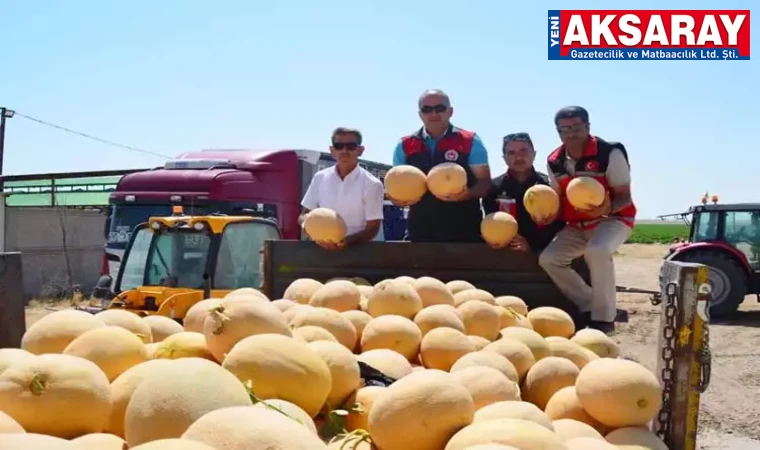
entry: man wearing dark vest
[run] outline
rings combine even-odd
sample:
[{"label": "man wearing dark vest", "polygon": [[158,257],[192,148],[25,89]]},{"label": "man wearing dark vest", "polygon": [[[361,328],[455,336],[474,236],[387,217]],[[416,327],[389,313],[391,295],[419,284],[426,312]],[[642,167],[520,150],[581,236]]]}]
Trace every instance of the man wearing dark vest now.
[{"label": "man wearing dark vest", "polygon": [[521,251],[531,251],[537,254],[541,252],[564,226],[562,221],[558,220],[546,225],[537,225],[526,210],[523,200],[526,191],[531,187],[538,184],[550,185],[549,179],[546,174],[536,171],[534,167],[536,153],[530,134],[523,132],[519,132],[506,135],[503,140],[503,156],[507,166],[507,172],[494,179],[492,188],[482,202],[485,215],[501,210],[500,200],[509,206],[509,211],[516,219],[518,223],[518,236],[510,242],[509,247],[514,250]]},{"label": "man wearing dark vest", "polygon": [[491,185],[491,179],[487,152],[480,139],[475,133],[454,126],[449,122],[453,112],[449,98],[442,90],[428,90],[421,95],[418,102],[419,114],[424,126],[417,131],[402,138],[395,149],[392,165],[413,165],[427,174],[433,166],[447,162],[459,164],[464,168],[467,174],[467,187],[461,193],[440,199],[427,192],[420,201],[412,205],[407,205],[390,198],[397,206],[410,206],[407,222],[407,240],[414,242],[483,242],[480,233],[480,226],[483,216],[480,199],[486,195]]},{"label": "man wearing dark vest", "polygon": [[[590,134],[589,114],[584,108],[577,106],[562,108],[555,116],[555,125],[563,144],[548,156],[548,174],[552,185],[561,197],[560,217],[567,225],[539,256],[539,263],[562,292],[577,305],[581,313],[577,326],[598,329],[606,333],[613,333],[616,314],[616,287],[613,254],[631,235],[637,211],[631,195],[630,184],[630,169],[627,151],[621,143],[608,141]],[[590,210],[578,210],[569,203],[565,194],[566,187],[573,178],[581,176],[592,177],[601,183],[606,191],[606,198],[603,204]],[[570,261],[584,255],[590,272],[591,288],[570,266]]]}]

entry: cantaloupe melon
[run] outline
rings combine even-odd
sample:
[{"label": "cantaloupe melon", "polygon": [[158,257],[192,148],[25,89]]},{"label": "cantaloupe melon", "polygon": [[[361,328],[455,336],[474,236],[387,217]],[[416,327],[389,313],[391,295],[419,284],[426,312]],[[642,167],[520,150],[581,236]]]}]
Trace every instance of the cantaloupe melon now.
[{"label": "cantaloupe melon", "polygon": [[338,342],[336,338],[328,331],[324,328],[312,325],[307,325],[305,326],[299,327],[292,330],[293,337],[305,343],[308,343],[318,341],[327,341]]},{"label": "cantaloupe melon", "polygon": [[530,369],[526,375],[523,385],[523,399],[535,404],[543,410],[550,399],[557,391],[565,387],[574,385],[580,371],[576,365],[567,359],[553,356],[549,356],[537,361]]},{"label": "cantaloupe melon", "polygon": [[464,450],[520,450],[515,447],[501,444],[477,444],[479,445],[469,446]]},{"label": "cantaloupe melon", "polygon": [[75,339],[65,348],[63,354],[84,358],[96,364],[106,375],[109,381],[113,380],[126,370],[149,359],[145,345],[139,337],[127,329],[117,326],[107,326],[88,331]]},{"label": "cantaloupe melon", "polygon": [[325,402],[330,410],[341,408],[348,397],[361,387],[362,383],[359,365],[356,358],[353,353],[344,346],[336,342],[322,341],[317,341],[307,344],[307,347],[316,353],[326,364],[330,372],[332,386]]},{"label": "cantaloupe melon", "polygon": [[454,305],[454,298],[452,293],[443,282],[435,278],[427,276],[423,276],[413,281],[412,286],[419,295],[422,301],[423,308],[433,305],[441,304]]},{"label": "cantaloupe melon", "polygon": [[9,367],[17,362],[32,359],[35,355],[25,350],[13,348],[0,348],[0,375]]},{"label": "cantaloupe melon", "polygon": [[571,419],[559,419],[552,422],[555,432],[562,440],[567,441],[576,438],[584,437],[593,438],[600,440],[604,440],[604,437],[595,429],[589,425],[583,422]]},{"label": "cantaloupe melon", "polygon": [[510,308],[504,307],[497,305],[493,305],[499,315],[500,320],[500,324],[499,328],[501,329],[513,326],[518,326],[518,324],[521,320],[521,316]]},{"label": "cantaloupe melon", "polygon": [[360,345],[361,337],[366,326],[373,318],[372,316],[365,312],[360,310],[356,310],[352,311],[346,311],[340,314],[349,320],[353,325],[356,330],[357,338],[356,346],[354,347],[354,351],[360,351]]},{"label": "cantaloupe melon", "polygon": [[215,410],[205,415],[192,424],[182,436],[185,439],[201,442],[218,449],[256,449],[325,450],[327,447],[318,436],[297,422],[281,413],[267,408],[245,407],[229,407]]},{"label": "cantaloupe melon", "polygon": [[142,381],[145,376],[159,371],[165,367],[170,367],[171,361],[166,359],[159,359],[157,360],[151,360],[137,365],[129,369],[123,373],[112,382],[110,388],[110,395],[112,406],[107,424],[104,431],[122,438],[125,436],[124,425],[127,406],[138,384]]},{"label": "cantaloupe melon", "polygon": [[[420,450],[439,450],[445,447],[450,438],[461,429],[471,423],[475,409],[473,399],[467,390],[453,375],[435,370],[426,370],[412,373],[391,385],[375,399],[369,414],[368,422],[370,435],[378,448],[389,449]],[[445,328],[435,330],[451,330]]]},{"label": "cantaloupe melon", "polygon": [[536,361],[538,361],[546,357],[551,356],[551,352],[549,345],[543,337],[532,329],[529,329],[515,326],[513,327],[509,327],[501,330],[500,333],[503,338],[508,338],[517,340],[522,342],[529,347]]},{"label": "cantaloupe melon", "polygon": [[518,314],[517,315],[517,320],[513,327],[525,328],[531,330],[533,330],[532,326],[530,322],[527,318],[528,317]]},{"label": "cantaloupe melon", "polygon": [[382,386],[365,386],[357,390],[348,401],[351,406],[349,413],[345,418],[345,427],[348,432],[359,429],[364,430],[368,430],[368,421],[369,413],[374,402],[381,393],[385,391],[386,387]]},{"label": "cantaloupe melon", "polygon": [[470,341],[465,334],[457,330],[446,327],[439,327],[431,330],[422,338],[420,346],[420,357],[424,366],[428,368],[438,369],[444,371],[449,371],[453,364],[464,355],[475,351],[475,347]]},{"label": "cantaloupe melon", "polygon": [[493,368],[497,370],[510,380],[519,384],[519,377],[513,364],[508,359],[501,355],[494,352],[483,351],[481,350],[466,354],[459,358],[450,369],[451,373],[470,367],[484,366]]},{"label": "cantaloupe melon", "polygon": [[250,302],[225,302],[213,309],[205,321],[203,331],[209,350],[217,361],[223,361],[224,357],[233,347],[236,343],[249,336],[257,334],[274,333],[292,337],[292,331],[282,312],[270,303]]},{"label": "cantaloupe melon", "polygon": [[583,408],[593,417],[604,425],[613,428],[644,426],[658,414],[662,400],[662,388],[657,378],[650,370],[638,363],[623,359],[601,358],[587,364],[580,372],[575,383],[576,393]]},{"label": "cantaloupe melon", "polygon": [[599,358],[598,356],[589,350],[580,346],[566,338],[555,336],[550,336],[545,338],[545,339],[549,346],[552,356],[562,357],[571,360],[580,370],[591,361]]},{"label": "cantaloupe melon", "polygon": [[581,176],[572,179],[568,184],[566,190],[566,195],[570,204],[579,209],[591,209],[597,207],[603,203],[605,198],[606,192],[604,187],[600,182],[593,178],[589,177]]},{"label": "cantaloupe melon", "polygon": [[134,447],[130,447],[130,450],[219,450],[203,443],[187,439],[172,438],[174,439],[161,439],[153,441]]},{"label": "cantaloupe melon", "polygon": [[22,337],[21,348],[33,354],[56,353],[62,353],[69,343],[82,334],[93,329],[107,326],[104,322],[95,316],[84,311],[72,310],[59,310],[51,313],[43,317],[29,327]]},{"label": "cantaloupe melon", "polygon": [[284,299],[276,299],[278,300],[273,300],[271,303],[272,305],[277,307],[283,313],[294,306],[298,305],[298,303],[292,300]]},{"label": "cantaloupe melon", "polygon": [[456,195],[464,192],[467,187],[467,174],[464,168],[459,164],[448,162],[435,165],[428,173],[426,182],[428,190],[435,196],[440,198],[452,195]]},{"label": "cantaloupe melon", "polygon": [[330,369],[319,354],[308,345],[293,338],[279,334],[258,334],[246,338],[237,343],[227,355],[221,366],[243,382],[251,381],[254,394],[259,398],[264,400],[278,398],[292,402],[300,407],[313,417],[320,411],[332,389],[332,379]]},{"label": "cantaloupe melon", "polygon": [[[332,334],[342,345],[351,350],[354,348],[357,340],[357,332],[351,321],[338,312],[328,308],[319,308],[303,305],[305,308],[298,310],[290,321],[290,326],[296,328],[308,325],[318,326],[324,328]],[[296,310],[295,307],[288,312]]]},{"label": "cantaloupe melon", "polygon": [[95,314],[95,318],[99,319],[108,326],[114,326],[121,327],[132,332],[143,340],[144,344],[153,342],[152,332],[149,324],[136,314],[128,311],[117,309],[109,309]]},{"label": "cantaloupe melon", "polygon": [[617,344],[607,335],[602,331],[590,328],[584,328],[586,329],[578,330],[570,340],[575,343],[591,351],[601,358],[617,358],[619,355],[619,349]]},{"label": "cantaloupe melon", "polygon": [[310,305],[304,304],[300,304],[300,303],[295,306],[283,312],[283,316],[286,320],[292,327],[292,321],[296,315],[302,311],[311,310],[316,309]]},{"label": "cantaloupe melon", "polygon": [[200,301],[189,308],[183,320],[183,325],[184,331],[192,332],[203,333],[203,327],[205,320],[213,309],[222,303],[222,299],[218,298],[211,298]]},{"label": "cantaloupe melon", "polygon": [[424,308],[414,316],[414,322],[421,331],[423,336],[433,329],[439,327],[447,327],[455,329],[463,333],[465,332],[465,326],[461,318],[456,309],[452,305],[439,304],[430,306]]},{"label": "cantaloupe melon", "polygon": [[327,445],[327,450],[376,450],[372,445],[371,439],[368,434],[354,434],[348,433],[346,434],[339,434],[330,440]]},{"label": "cantaloupe melon", "polygon": [[417,325],[408,318],[396,315],[384,315],[374,318],[367,324],[363,331],[360,344],[362,351],[366,351],[378,349],[389,349],[397,352],[410,360],[416,357],[419,351],[422,334]]},{"label": "cantaloupe melon", "polygon": [[202,358],[214,361],[215,359],[208,347],[207,340],[203,334],[195,332],[187,332],[183,331],[172,335],[157,344],[152,359],[174,359],[190,357],[195,357]]},{"label": "cantaloupe melon", "polygon": [[411,283],[407,283],[402,281],[395,280],[390,282],[375,286],[374,292],[368,299],[367,305],[369,314],[374,317],[378,317],[384,315],[398,315],[406,318],[411,319],[423,308],[422,300],[418,293],[413,288]]},{"label": "cantaloupe melon", "polygon": [[495,306],[495,297],[489,292],[485,290],[476,288],[477,289],[466,289],[454,294],[455,306],[457,307],[466,302],[471,301],[478,300]]},{"label": "cantaloupe melon", "polygon": [[347,232],[347,226],[345,221],[336,211],[326,208],[317,208],[307,213],[303,221],[303,227],[305,231],[311,239],[318,242],[335,243],[340,243],[345,239]]},{"label": "cantaloupe melon", "polygon": [[621,448],[611,444],[606,441],[588,437],[581,437],[568,440],[565,443],[567,450],[621,450]]},{"label": "cantaloupe melon", "polygon": [[473,421],[475,423],[501,419],[518,419],[530,421],[539,425],[550,431],[554,431],[552,422],[543,411],[533,404],[525,401],[514,400],[497,402],[482,408],[476,412]]},{"label": "cantaloupe melon", "polygon": [[264,303],[271,303],[270,299],[260,290],[252,287],[243,287],[231,291],[224,296],[222,300],[226,303],[229,304],[234,301],[248,301]]},{"label": "cantaloupe melon", "polygon": [[[107,423],[111,407],[110,387],[108,379],[101,369],[94,363],[85,359],[63,354],[43,354],[29,360],[19,362],[10,367],[0,375],[0,408],[20,425],[29,433],[45,434],[66,439],[74,438],[85,434],[101,432]],[[3,437],[1,443],[7,438]]]},{"label": "cantaloupe melon", "polygon": [[32,433],[26,434],[11,434],[3,435],[0,439],[0,450],[81,450],[81,448],[74,443],[67,440],[42,434]]},{"label": "cantaloupe melon", "polygon": [[[415,281],[416,279],[410,276],[406,275],[402,275],[393,279],[395,281],[397,281],[407,283],[411,286]],[[379,284],[383,283],[381,282],[382,283],[377,283]]]},{"label": "cantaloupe melon", "polygon": [[575,386],[567,386],[555,392],[546,405],[545,410],[547,417],[554,421],[564,419],[570,419],[584,423],[592,427],[602,435],[607,432],[607,428],[589,414],[582,406],[577,396]]},{"label": "cantaloupe melon", "polygon": [[[189,426],[209,412],[230,406],[250,406],[252,402],[244,385],[234,375],[213,362],[199,358],[183,358],[169,361],[168,365],[156,366],[143,377],[134,390],[125,412],[125,439],[131,448],[141,444],[160,439],[179,438]],[[205,392],[212,393],[214,395],[198,395]]]},{"label": "cantaloupe melon", "polygon": [[0,435],[5,434],[12,434],[20,433],[22,434],[26,432],[22,426],[14,419],[7,414],[0,410]]},{"label": "cantaloupe melon", "polygon": [[480,300],[474,300],[462,303],[457,308],[465,327],[466,334],[480,336],[492,341],[498,338],[500,334],[501,317],[495,306]]},{"label": "cantaloupe melon", "polygon": [[523,379],[525,375],[535,362],[535,358],[529,347],[519,340],[508,338],[501,338],[484,347],[482,351],[487,351],[494,352],[506,358],[512,363],[516,370],[520,379]]},{"label": "cantaloupe melon", "polygon": [[620,450],[638,450],[642,449],[649,450],[668,450],[667,445],[656,435],[648,429],[640,427],[625,427],[614,430],[605,436],[605,440],[611,444],[615,445]]},{"label": "cantaloupe melon", "polygon": [[518,384],[508,378],[500,371],[491,367],[483,366],[473,366],[450,372],[468,391],[472,397],[476,411],[488,405],[502,401],[516,401],[520,400],[520,389]]},{"label": "cantaloupe melon", "polygon": [[315,423],[311,416],[298,406],[291,402],[279,399],[268,399],[270,400],[261,401],[254,404],[254,408],[264,408],[279,412],[289,417],[302,425],[312,432],[318,435],[318,431]]},{"label": "cantaloupe melon", "polygon": [[507,308],[511,308],[515,312],[523,316],[526,316],[528,312],[528,308],[525,302],[520,297],[514,296],[499,296],[494,298],[495,304]]},{"label": "cantaloupe melon", "polygon": [[453,280],[446,283],[446,287],[450,290],[452,294],[456,294],[464,290],[477,288],[471,283],[464,280]]},{"label": "cantaloupe melon", "polygon": [[359,307],[361,294],[358,288],[353,282],[346,280],[335,280],[324,285],[315,291],[309,301],[310,305],[316,307],[326,307],[341,312],[355,310]]},{"label": "cantaloupe melon", "polygon": [[71,442],[77,444],[80,450],[124,450],[128,448],[126,442],[121,438],[112,434],[104,433],[91,433],[72,440]]},{"label": "cantaloupe melon", "polygon": [[486,339],[481,336],[476,336],[468,335],[467,337],[470,342],[475,346],[475,350],[478,351],[482,350],[488,345],[492,342],[487,339]]},{"label": "cantaloupe melon", "polygon": [[169,336],[184,331],[183,326],[176,321],[168,317],[157,315],[150,315],[141,319],[146,323],[147,323],[151,330],[152,342],[157,343],[162,341]]},{"label": "cantaloupe melon", "polygon": [[412,365],[409,360],[397,352],[387,349],[377,349],[364,352],[356,356],[357,360],[362,362],[390,377],[397,380],[402,378],[412,373]]},{"label": "cantaloupe melon", "polygon": [[414,166],[408,165],[399,165],[391,168],[386,174],[384,178],[385,191],[390,199],[407,204],[413,204],[419,201],[427,191],[427,179],[425,174],[421,170]]},{"label": "cantaloupe melon", "polygon": [[472,446],[479,444],[494,443],[510,445],[523,450],[567,450],[563,442],[556,434],[542,426],[530,421],[519,419],[497,419],[481,422],[477,422],[465,427],[455,434],[445,446],[445,450],[464,450]]},{"label": "cantaloupe melon", "polygon": [[283,298],[291,300],[301,304],[308,304],[312,295],[320,288],[323,286],[323,283],[317,280],[310,278],[301,278],[293,281],[286,289],[283,294]]},{"label": "cantaloupe melon", "polygon": [[534,331],[544,337],[553,336],[558,336],[568,338],[572,337],[575,332],[575,326],[572,318],[567,312],[555,307],[544,306],[536,308],[528,312],[527,317]]},{"label": "cantaloupe melon", "polygon": [[481,237],[488,243],[492,245],[504,246],[510,243],[518,233],[518,224],[516,219],[508,212],[499,211],[486,215],[482,220],[480,226]]},{"label": "cantaloupe melon", "polygon": [[543,222],[552,217],[556,217],[559,211],[560,205],[560,200],[558,194],[552,187],[546,185],[538,184],[527,189],[524,194],[523,199],[523,203],[526,210],[531,216],[535,220],[539,222]]}]

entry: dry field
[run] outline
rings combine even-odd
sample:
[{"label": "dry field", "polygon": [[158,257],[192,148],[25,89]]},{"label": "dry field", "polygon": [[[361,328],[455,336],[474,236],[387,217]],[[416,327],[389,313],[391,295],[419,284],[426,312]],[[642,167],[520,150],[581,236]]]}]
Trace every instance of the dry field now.
[{"label": "dry field", "polygon": [[[712,376],[710,386],[702,398],[698,443],[697,448],[703,450],[760,450],[760,351],[753,346],[760,345],[760,307],[754,298],[748,298],[737,315],[731,322],[711,324]],[[624,356],[633,359],[654,369],[656,365],[657,339],[659,328],[659,307],[652,306],[647,295],[639,294],[620,294],[618,307],[629,312],[629,323],[620,324],[615,339],[619,342]],[[622,247],[616,256],[617,285],[650,289],[658,289],[658,272],[666,245],[629,244]],[[34,304],[27,309],[27,326],[51,311],[68,307],[64,303],[56,305]]]}]

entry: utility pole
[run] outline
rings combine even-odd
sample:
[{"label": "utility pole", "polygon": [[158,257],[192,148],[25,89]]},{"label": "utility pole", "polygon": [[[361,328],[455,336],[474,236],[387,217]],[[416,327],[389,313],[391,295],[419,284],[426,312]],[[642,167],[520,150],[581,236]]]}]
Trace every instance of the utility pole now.
[{"label": "utility pole", "polygon": [[0,107],[0,176],[4,175],[3,174],[4,151],[5,137],[5,133],[6,119],[14,117],[15,111],[8,109],[4,107]]}]

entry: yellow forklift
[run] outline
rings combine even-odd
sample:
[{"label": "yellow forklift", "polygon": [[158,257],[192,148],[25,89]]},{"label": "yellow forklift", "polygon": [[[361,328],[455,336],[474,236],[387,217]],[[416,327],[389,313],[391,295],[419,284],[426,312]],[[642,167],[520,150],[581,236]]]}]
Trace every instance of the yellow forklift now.
[{"label": "yellow forklift", "polygon": [[101,308],[86,308],[90,313],[106,309],[124,309],[142,316],[161,315],[181,321],[192,305],[206,298],[220,298],[238,288],[261,288],[263,280],[262,270],[264,241],[279,240],[282,236],[275,220],[248,216],[231,216],[216,214],[201,216],[186,216],[180,206],[175,206],[171,217],[152,217],[145,223],[138,225],[133,232],[115,281],[113,292],[109,288],[113,281],[108,274],[100,278],[92,296],[102,302]]}]

